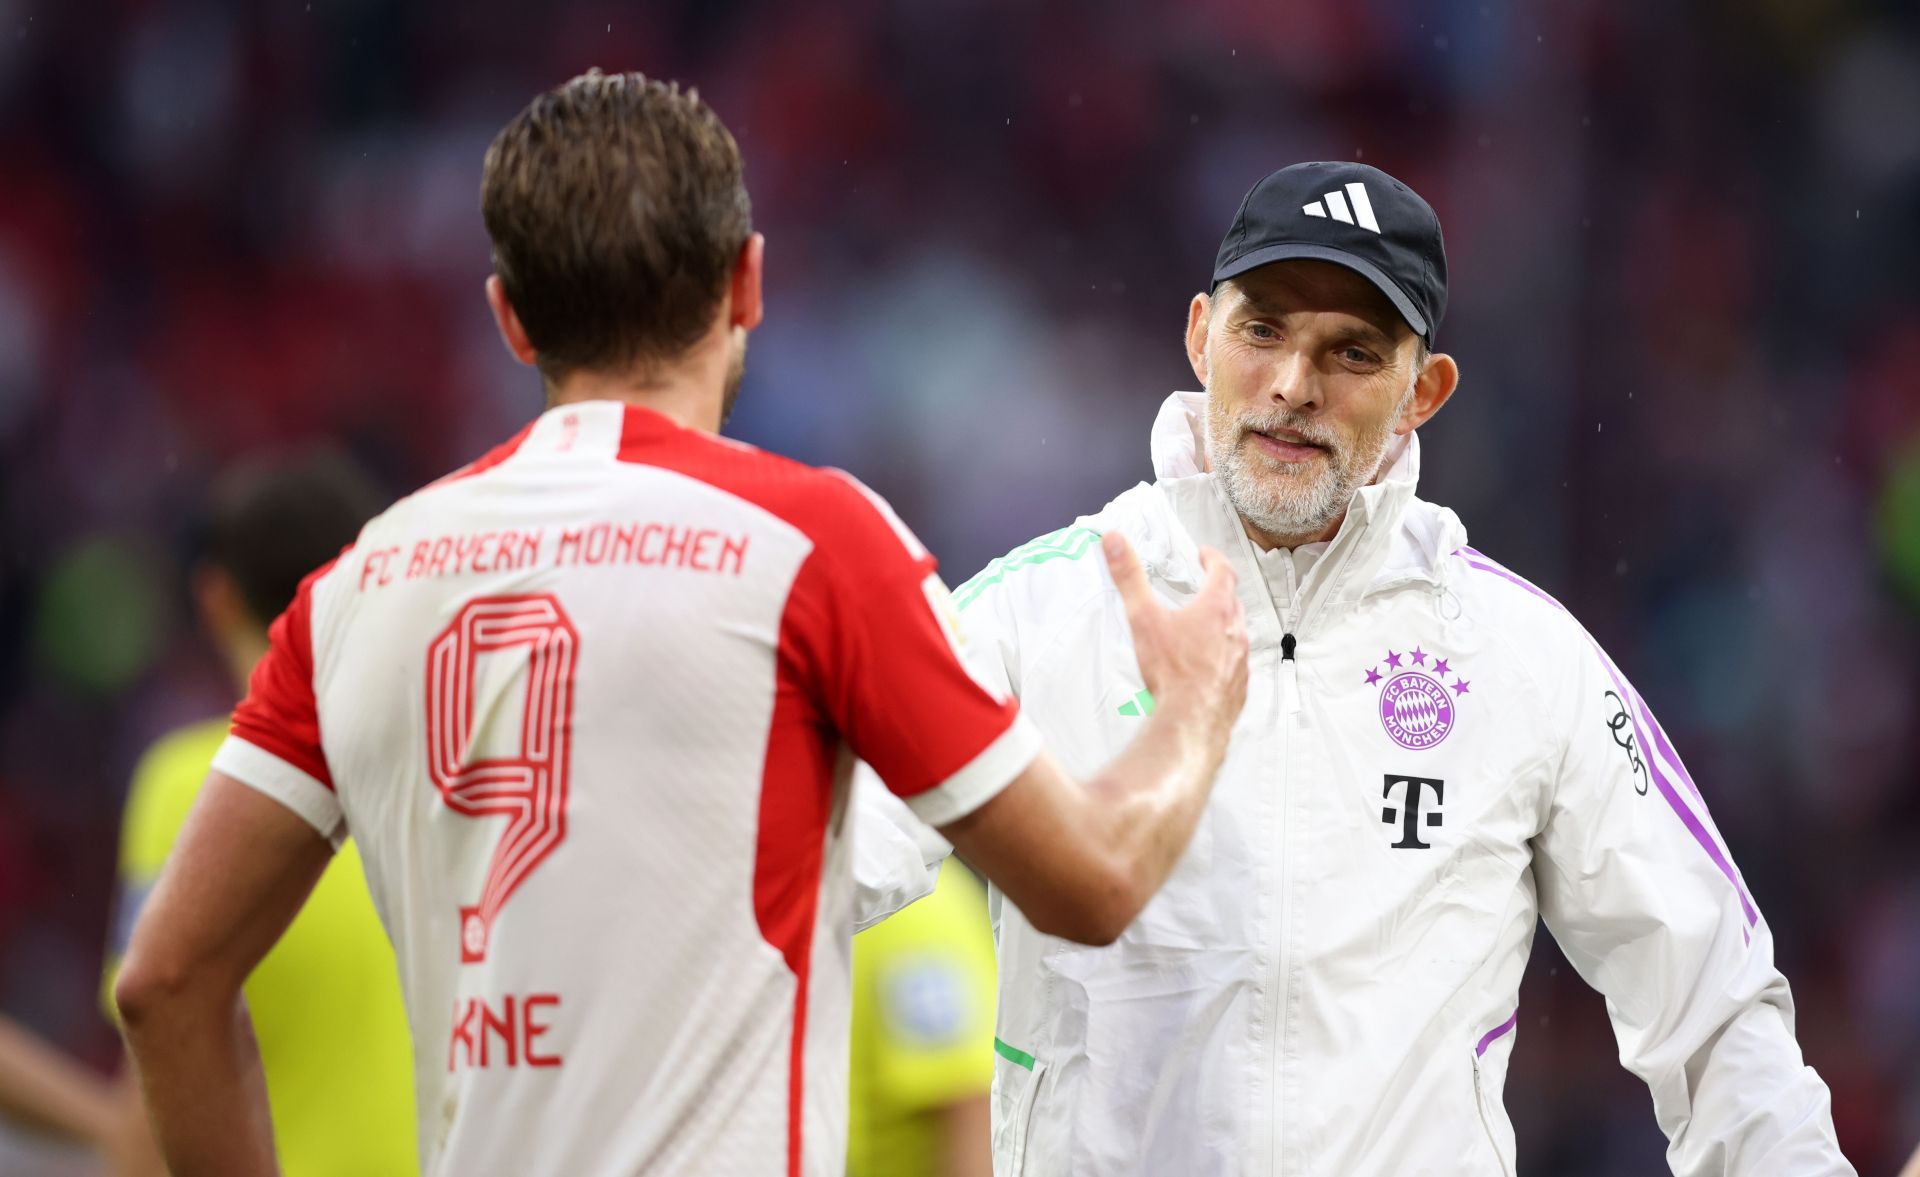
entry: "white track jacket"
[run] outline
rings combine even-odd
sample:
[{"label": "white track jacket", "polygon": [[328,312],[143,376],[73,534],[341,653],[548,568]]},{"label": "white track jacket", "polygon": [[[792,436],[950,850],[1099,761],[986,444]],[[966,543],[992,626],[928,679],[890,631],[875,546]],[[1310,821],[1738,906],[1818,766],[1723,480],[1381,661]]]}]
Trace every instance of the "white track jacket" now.
[{"label": "white track jacket", "polygon": [[[1170,397],[1154,429],[1155,484],[1135,486],[1094,515],[999,558],[956,592],[975,673],[1015,695],[1070,771],[1090,775],[1123,748],[1154,703],[1144,691],[1120,600],[1098,551],[1098,534],[1117,528],[1133,542],[1159,595],[1177,605],[1199,590],[1201,544],[1233,561],[1251,638],[1250,691],[1207,810],[1171,880],[1113,946],[1085,947],[1039,933],[995,893],[1000,985],[992,1138],[996,1177],[1512,1177],[1516,1144],[1501,1093],[1522,1017],[1516,999],[1539,917],[1584,979],[1604,994],[1624,1065],[1648,1084],[1675,1174],[1807,1177],[1854,1173],[1835,1143],[1827,1089],[1797,1048],[1788,983],[1773,964],[1773,941],[1693,780],[1643,699],[1575,619],[1546,594],[1472,548],[1453,512],[1415,498],[1419,444],[1409,437],[1380,483],[1360,491],[1337,535],[1303,575],[1287,552],[1260,555],[1196,456],[1204,395]],[[865,922],[925,889],[926,831],[867,786],[858,857]]]}]

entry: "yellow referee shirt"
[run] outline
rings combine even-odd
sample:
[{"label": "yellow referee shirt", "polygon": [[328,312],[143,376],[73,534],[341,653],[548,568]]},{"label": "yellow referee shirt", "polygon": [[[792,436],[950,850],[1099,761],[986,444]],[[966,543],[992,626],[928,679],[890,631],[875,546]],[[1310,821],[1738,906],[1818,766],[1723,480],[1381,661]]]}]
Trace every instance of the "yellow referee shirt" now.
[{"label": "yellow referee shirt", "polygon": [[[303,909],[245,983],[244,993],[261,1054],[281,1168],[285,1177],[410,1177],[418,1173],[410,1042],[393,953],[367,891],[357,850],[350,841],[335,855]],[[107,994],[141,906],[171,849],[228,728],[224,718],[183,728],[158,741],[136,768],[124,818],[120,854],[120,898],[107,970]]]},{"label": "yellow referee shirt", "polygon": [[934,892],[853,939],[848,1177],[915,1177],[936,1172],[940,1107],[988,1093],[994,1073],[995,957],[983,886],[963,867],[952,861],[942,867]]}]

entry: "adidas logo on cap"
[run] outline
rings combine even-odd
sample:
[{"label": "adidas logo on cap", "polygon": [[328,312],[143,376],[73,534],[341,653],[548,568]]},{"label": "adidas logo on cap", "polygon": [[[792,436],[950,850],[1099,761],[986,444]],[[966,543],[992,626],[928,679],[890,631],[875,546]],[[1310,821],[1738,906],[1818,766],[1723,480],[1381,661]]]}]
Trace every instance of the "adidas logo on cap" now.
[{"label": "adidas logo on cap", "polygon": [[1315,217],[1328,217],[1349,224],[1354,224],[1379,234],[1382,230],[1376,218],[1365,186],[1358,182],[1345,184],[1345,197],[1339,189],[1326,193],[1323,198],[1303,206],[1304,215]]}]

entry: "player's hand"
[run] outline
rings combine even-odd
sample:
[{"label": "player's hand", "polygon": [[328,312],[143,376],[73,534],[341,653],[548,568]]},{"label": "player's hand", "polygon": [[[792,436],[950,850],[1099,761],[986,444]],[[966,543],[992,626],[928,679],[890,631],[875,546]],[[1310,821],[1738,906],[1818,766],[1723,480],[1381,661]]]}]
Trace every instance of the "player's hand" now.
[{"label": "player's hand", "polygon": [[1155,599],[1141,563],[1127,540],[1117,532],[1107,532],[1101,546],[1124,605],[1143,679],[1159,706],[1194,706],[1208,715],[1223,738],[1244,705],[1248,678],[1248,643],[1244,612],[1236,596],[1237,576],[1224,557],[1212,548],[1203,548],[1200,555],[1205,578],[1199,594],[1180,609],[1170,609]]}]

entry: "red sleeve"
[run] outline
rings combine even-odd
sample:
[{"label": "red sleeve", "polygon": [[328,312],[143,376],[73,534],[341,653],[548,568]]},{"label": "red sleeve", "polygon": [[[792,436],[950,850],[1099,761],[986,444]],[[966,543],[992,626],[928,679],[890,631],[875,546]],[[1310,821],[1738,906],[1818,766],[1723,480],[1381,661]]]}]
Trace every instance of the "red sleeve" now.
[{"label": "red sleeve", "polygon": [[247,697],[237,706],[232,719],[231,734],[277,757],[331,789],[334,784],[322,751],[316,701],[313,689],[312,593],[315,582],[334,566],[332,561],[302,580],[294,600],[269,628],[269,649],[253,669]]},{"label": "red sleeve", "polygon": [[[839,498],[812,535],[815,543],[790,592],[780,654],[810,690],[824,716],[895,794],[911,799],[946,784],[976,765],[1016,725],[1016,702],[995,697],[968,672],[959,653],[962,631],[935,572],[936,562],[898,521],[884,502],[849,478],[835,478]],[[974,783],[968,793],[996,792],[1005,779]],[[1009,749],[1018,761],[1008,779],[1028,763]]]}]

